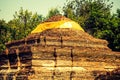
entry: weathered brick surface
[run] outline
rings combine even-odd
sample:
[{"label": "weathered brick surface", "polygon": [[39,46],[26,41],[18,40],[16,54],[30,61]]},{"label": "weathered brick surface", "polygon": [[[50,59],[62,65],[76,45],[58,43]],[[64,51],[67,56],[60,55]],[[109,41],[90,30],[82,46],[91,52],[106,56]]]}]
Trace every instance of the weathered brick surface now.
[{"label": "weathered brick surface", "polygon": [[9,43],[6,44],[7,48],[0,56],[0,80],[12,79],[13,80],[94,80],[97,75],[101,72],[111,71],[112,70],[116,68],[120,67],[120,53],[118,52],[112,52],[107,46],[107,41],[93,38],[93,37],[86,33],[85,32],[77,31],[69,29],[51,29],[53,30],[48,30],[43,32],[39,34],[34,34],[30,35],[24,39],[23,39]]}]

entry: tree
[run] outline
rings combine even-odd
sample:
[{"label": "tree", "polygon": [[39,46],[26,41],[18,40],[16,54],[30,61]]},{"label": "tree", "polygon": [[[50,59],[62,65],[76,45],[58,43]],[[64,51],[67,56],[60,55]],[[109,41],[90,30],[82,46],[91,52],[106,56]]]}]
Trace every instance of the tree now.
[{"label": "tree", "polygon": [[115,50],[120,51],[120,44],[119,46],[120,42],[120,9],[117,9],[117,15],[116,13],[117,17],[114,17],[115,19],[113,22],[114,25],[112,26],[114,26],[112,30],[113,30],[114,34],[114,41],[111,43],[115,44],[113,46],[113,50]]},{"label": "tree", "polygon": [[106,39],[109,43],[109,45],[108,45],[111,49],[116,51],[120,51],[120,44],[119,46],[120,42],[120,18],[118,17],[119,13],[112,15],[107,23],[108,23],[105,27],[104,25],[102,30],[97,30],[99,31],[95,33],[95,36],[99,38]]},{"label": "tree", "polygon": [[99,21],[98,23],[99,18],[104,18],[104,19],[108,17],[109,17],[110,13],[110,9],[112,8],[112,3],[108,4],[108,1],[102,0],[72,0],[74,1],[69,1],[63,8],[64,15],[67,17],[72,19],[73,20],[77,21],[85,30],[91,34],[94,33],[95,30],[93,29],[97,29],[99,26],[98,27],[99,23],[98,25]]},{"label": "tree", "polygon": [[120,9],[117,9],[117,17],[120,18]]},{"label": "tree", "polygon": [[90,4],[91,2],[87,0],[75,0],[71,1],[66,2],[68,3],[63,7],[64,16],[65,16],[77,22],[84,28],[84,22],[85,22],[88,17],[89,19],[90,11]]},{"label": "tree", "polygon": [[46,19],[47,19],[53,16],[61,14],[60,13],[60,12],[57,8],[53,8],[48,12],[48,16],[47,14]]},{"label": "tree", "polygon": [[16,40],[26,37],[38,24],[43,21],[43,16],[41,15],[36,14],[38,13],[32,14],[33,13],[27,10],[23,10],[23,8],[22,8],[17,12],[15,12],[14,16],[13,14],[14,18],[14,19],[8,22],[8,24],[12,29],[13,30],[12,35],[13,36],[12,39],[15,40]]},{"label": "tree", "polygon": [[7,24],[4,20],[0,20],[0,52],[4,50],[5,48],[5,43],[11,40],[11,36],[10,38],[11,35],[10,30],[10,26],[9,28]]}]

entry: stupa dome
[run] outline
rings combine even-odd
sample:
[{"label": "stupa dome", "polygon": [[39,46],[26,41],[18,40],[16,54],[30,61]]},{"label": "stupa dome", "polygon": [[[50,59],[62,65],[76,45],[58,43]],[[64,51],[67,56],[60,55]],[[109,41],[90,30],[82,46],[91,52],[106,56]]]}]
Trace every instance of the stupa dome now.
[{"label": "stupa dome", "polygon": [[30,33],[37,33],[45,31],[44,30],[56,28],[71,28],[71,29],[84,31],[82,27],[76,22],[64,17],[65,16],[58,15],[56,16],[54,16],[47,20],[43,23],[41,23]]}]

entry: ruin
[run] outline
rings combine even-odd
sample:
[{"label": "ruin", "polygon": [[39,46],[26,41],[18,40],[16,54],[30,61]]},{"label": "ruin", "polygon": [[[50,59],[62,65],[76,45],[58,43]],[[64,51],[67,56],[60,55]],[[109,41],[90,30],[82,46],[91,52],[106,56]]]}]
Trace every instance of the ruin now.
[{"label": "ruin", "polygon": [[[93,37],[87,33],[81,30],[78,30],[70,28],[50,28],[50,30],[48,25],[48,29],[46,29],[41,32],[34,33],[34,31],[24,39],[13,41],[6,43],[6,50],[1,53],[0,56],[0,80],[95,80],[99,73],[104,73],[107,71],[111,71],[115,69],[120,67],[120,52],[114,52],[110,49],[107,47],[108,43],[106,40],[97,39]],[[72,21],[62,16],[55,16],[40,24],[43,24],[47,22],[56,22],[61,20],[68,21]]]}]

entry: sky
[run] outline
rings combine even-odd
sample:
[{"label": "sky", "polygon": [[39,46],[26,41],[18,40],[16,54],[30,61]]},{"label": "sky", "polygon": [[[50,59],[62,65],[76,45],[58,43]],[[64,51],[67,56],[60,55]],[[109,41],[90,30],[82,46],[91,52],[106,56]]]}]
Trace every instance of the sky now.
[{"label": "sky", "polygon": [[[0,0],[0,19],[4,19],[4,20],[8,21],[12,19],[13,19],[13,14],[15,14],[15,11],[19,11],[22,6],[25,11],[27,9],[28,11],[32,11],[32,13],[38,12],[36,13],[41,14],[44,16],[46,16],[49,10],[53,8],[56,8],[57,7],[60,11],[66,2],[66,0]],[[115,3],[114,4],[113,6],[114,6],[112,10],[114,13],[118,7],[120,10],[120,0],[109,0]]]}]

